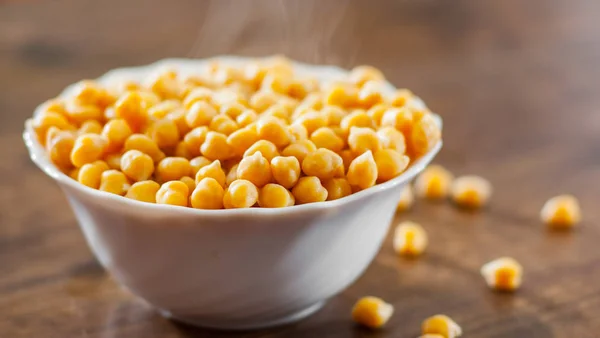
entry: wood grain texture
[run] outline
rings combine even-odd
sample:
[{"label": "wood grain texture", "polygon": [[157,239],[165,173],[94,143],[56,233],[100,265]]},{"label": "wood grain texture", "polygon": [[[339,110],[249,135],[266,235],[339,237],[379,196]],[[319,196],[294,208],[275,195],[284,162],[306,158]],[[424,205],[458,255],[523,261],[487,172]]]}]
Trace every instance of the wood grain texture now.
[{"label": "wood grain texture", "polygon": [[[600,236],[598,203],[600,195],[600,38],[597,15],[600,2],[593,0],[455,0],[345,1],[341,0],[231,1],[58,0],[54,1],[11,1],[0,4],[0,144],[3,150],[0,176],[0,337],[371,337],[418,337],[421,319],[436,313],[447,313],[462,325],[466,337],[598,337],[600,330]],[[375,261],[358,281],[312,317],[297,324],[265,331],[242,333],[224,333],[193,328],[165,320],[140,301],[120,289],[94,260],[58,187],[30,162],[21,140],[22,124],[38,103],[58,93],[65,85],[83,78],[93,78],[114,67],[144,64],[169,56],[202,57],[223,54],[266,55],[280,52],[302,61],[350,66],[367,63],[381,68],[397,86],[411,88],[445,118],[445,146],[437,160],[458,174],[478,173],[490,179],[496,189],[490,209],[479,213],[459,212],[447,203],[418,202],[413,210],[397,218],[420,221],[430,233],[430,247],[424,258],[406,261],[393,254],[389,237]],[[581,229],[572,233],[547,233],[538,221],[538,212],[547,197],[569,191],[581,199],[585,220]],[[512,255],[525,267],[525,287],[513,296],[488,291],[477,271],[484,262],[502,255]],[[353,326],[348,313],[356,298],[369,294],[380,296],[394,304],[397,311],[384,331],[370,332]]]}]

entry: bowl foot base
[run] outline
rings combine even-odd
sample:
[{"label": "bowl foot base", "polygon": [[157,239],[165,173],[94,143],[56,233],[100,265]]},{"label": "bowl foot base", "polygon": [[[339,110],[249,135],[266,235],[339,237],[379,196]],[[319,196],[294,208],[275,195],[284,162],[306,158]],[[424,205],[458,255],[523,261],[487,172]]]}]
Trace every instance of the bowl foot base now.
[{"label": "bowl foot base", "polygon": [[159,313],[165,317],[175,321],[191,325],[210,329],[225,330],[250,330],[261,329],[289,324],[299,321],[313,314],[322,308],[326,301],[321,301],[299,311],[281,317],[259,322],[240,322],[228,321],[218,322],[213,320],[209,320],[201,318],[179,316],[166,310],[159,310]]}]

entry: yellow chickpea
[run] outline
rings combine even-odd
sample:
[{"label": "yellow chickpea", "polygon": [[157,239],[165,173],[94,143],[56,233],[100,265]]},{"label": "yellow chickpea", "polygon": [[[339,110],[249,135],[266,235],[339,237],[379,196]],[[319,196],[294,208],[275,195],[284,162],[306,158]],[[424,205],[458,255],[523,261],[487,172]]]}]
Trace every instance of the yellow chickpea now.
[{"label": "yellow chickpea", "polygon": [[377,166],[374,159],[372,152],[370,150],[355,158],[350,165],[347,175],[348,182],[353,186],[358,189],[363,190],[375,185],[378,175]]},{"label": "yellow chickpea", "polygon": [[226,175],[223,169],[219,160],[216,160],[211,163],[200,168],[197,172],[195,176],[195,181],[197,185],[203,178],[209,177],[215,179],[221,186],[226,187]]},{"label": "yellow chickpea", "polygon": [[441,335],[446,338],[454,338],[458,337],[462,335],[462,330],[459,325],[446,315],[435,315],[424,320],[422,324],[422,334],[437,334]]},{"label": "yellow chickpea", "polygon": [[411,135],[411,131],[414,123],[414,115],[412,110],[407,107],[403,107],[401,108],[393,108],[386,111],[383,116],[381,120],[381,126],[385,127],[387,126],[392,127],[401,132],[407,136]]},{"label": "yellow chickpea", "polygon": [[184,135],[188,133],[192,128],[189,127],[186,120],[186,112],[183,108],[179,108],[174,110],[168,114],[165,118],[170,120],[174,122],[178,129],[180,135]]},{"label": "yellow chickpea", "polygon": [[79,134],[87,134],[85,133],[92,134],[101,134],[103,127],[100,122],[99,122],[95,120],[89,120],[82,123],[78,131]]},{"label": "yellow chickpea", "polygon": [[341,120],[340,126],[344,131],[349,132],[352,127],[370,128],[374,128],[374,123],[370,116],[363,110],[359,109],[347,115]]},{"label": "yellow chickpea", "polygon": [[73,97],[79,102],[86,105],[93,105],[98,106],[104,108],[109,105],[113,103],[115,99],[106,89],[102,87],[97,83],[91,80],[83,80],[76,84],[73,90]]},{"label": "yellow chickpea", "polygon": [[428,239],[427,234],[423,227],[417,223],[409,221],[404,221],[395,228],[393,240],[393,247],[397,254],[408,256],[417,256],[423,253],[428,243]]},{"label": "yellow chickpea", "polygon": [[255,143],[259,140],[259,137],[257,131],[251,128],[245,127],[234,132],[227,137],[227,142],[233,150],[236,156],[241,156]]},{"label": "yellow chickpea", "polygon": [[250,107],[259,113],[263,112],[271,106],[277,103],[279,100],[280,95],[271,91],[261,90],[253,94],[249,101]]},{"label": "yellow chickpea", "polygon": [[442,199],[448,196],[454,178],[451,172],[450,172],[440,165],[429,165],[416,179],[414,185],[414,189],[417,196],[429,199]]},{"label": "yellow chickpea", "polygon": [[398,107],[403,107],[408,104],[408,103],[414,96],[414,95],[410,90],[406,89],[399,89],[394,92],[394,94],[389,97],[387,101],[393,106]]},{"label": "yellow chickpea", "polygon": [[260,139],[266,140],[271,142],[277,147],[284,147],[291,142],[291,134],[288,130],[286,125],[284,121],[278,118],[270,116],[272,117],[264,117],[258,120],[256,124],[257,132]]},{"label": "yellow chickpea", "polygon": [[114,119],[107,122],[103,128],[101,135],[108,141],[107,150],[110,151],[116,151],[122,148],[126,140],[132,135],[132,131],[128,124],[126,120],[122,119]]},{"label": "yellow chickpea", "polygon": [[288,90],[287,94],[292,97],[298,99],[303,99],[311,92],[318,89],[318,81],[315,79],[296,79],[291,80]]},{"label": "yellow chickpea", "polygon": [[381,83],[376,81],[368,81],[363,85],[358,94],[358,104],[366,109],[368,109],[374,106],[383,102],[383,98],[381,86]]},{"label": "yellow chickpea", "polygon": [[215,131],[227,135],[229,135],[239,129],[239,127],[236,122],[226,115],[216,115],[211,121],[209,127],[212,131]]},{"label": "yellow chickpea", "polygon": [[487,263],[481,267],[481,274],[490,288],[501,291],[507,291],[509,292],[514,291],[520,287],[522,281],[523,267],[515,259],[508,257],[503,257]]},{"label": "yellow chickpea", "polygon": [[311,134],[310,139],[315,145],[318,148],[325,148],[331,150],[335,152],[341,152],[345,145],[344,140],[335,133],[331,128],[327,127],[321,127],[315,131]]},{"label": "yellow chickpea", "polygon": [[272,118],[277,118],[287,123],[289,121],[291,112],[289,107],[288,106],[281,103],[278,103],[273,105],[263,112],[261,115],[262,119],[267,117]]},{"label": "yellow chickpea", "polygon": [[291,83],[290,77],[285,74],[275,73],[267,73],[263,80],[261,84],[260,90],[270,91],[281,94],[286,94],[289,90]]},{"label": "yellow chickpea", "polygon": [[173,99],[181,97],[183,86],[181,82],[177,78],[177,72],[170,70],[155,75],[151,77],[148,83],[148,88],[158,95],[164,99]]},{"label": "yellow chickpea", "polygon": [[377,297],[368,296],[359,299],[352,309],[352,319],[359,324],[372,329],[377,329],[383,327],[392,316],[394,309],[392,305]]},{"label": "yellow chickpea", "polygon": [[160,186],[157,182],[149,180],[144,181],[140,181],[133,184],[126,193],[125,197],[136,200],[149,203],[156,203],[156,194],[160,188]]},{"label": "yellow chickpea", "polygon": [[143,134],[133,134],[127,138],[124,145],[124,151],[133,150],[138,150],[148,155],[152,158],[154,162],[158,162],[164,158],[165,154],[161,151],[156,143],[149,137]]},{"label": "yellow chickpea", "polygon": [[[65,169],[72,167],[71,155],[75,146],[76,140],[72,133],[58,130],[53,137],[49,137],[49,139],[46,143],[46,149],[48,153],[50,159],[58,168]],[[47,135],[50,136],[52,132],[50,130]]]},{"label": "yellow chickpea", "polygon": [[276,156],[271,161],[271,167],[272,175],[275,181],[287,189],[291,189],[297,182],[300,176],[301,172],[300,164],[297,158],[292,156]]},{"label": "yellow chickpea", "polygon": [[360,155],[369,150],[374,153],[378,152],[382,148],[380,139],[377,134],[373,129],[362,127],[353,127],[350,129],[350,133],[348,137],[348,144],[350,148],[356,155]]},{"label": "yellow chickpea", "polygon": [[396,151],[391,149],[384,149],[377,151],[374,155],[374,159],[377,166],[378,177],[378,181],[383,182],[387,181],[401,174],[408,166],[410,159],[408,156],[403,155]]},{"label": "yellow chickpea", "polygon": [[149,105],[139,92],[131,91],[122,95],[117,101],[114,106],[115,117],[120,118],[125,120],[132,130],[139,131],[147,122],[149,118],[147,111]]},{"label": "yellow chickpea", "polygon": [[172,147],[176,146],[179,141],[180,137],[179,130],[175,122],[169,119],[161,119],[163,120],[158,120],[151,124],[148,131],[148,134],[157,145],[160,148],[165,148]]},{"label": "yellow chickpea", "polygon": [[105,138],[96,134],[84,134],[77,137],[73,146],[70,156],[71,161],[76,167],[80,167],[85,164],[101,159],[105,151],[107,143]]},{"label": "yellow chickpea", "polygon": [[391,149],[403,154],[406,152],[406,145],[404,135],[393,127],[383,127],[377,131],[377,135],[380,141],[382,148],[387,149]]},{"label": "yellow chickpea", "polygon": [[492,193],[492,187],[488,180],[481,177],[472,175],[473,176],[462,176],[457,178],[453,181],[450,189],[450,193],[453,201],[459,206],[469,208],[480,208],[487,204]]},{"label": "yellow chickpea", "polygon": [[190,176],[192,173],[192,168],[190,163],[187,159],[178,157],[166,157],[157,164],[156,169],[156,176],[157,180],[162,182],[173,181],[178,180],[185,176]]},{"label": "yellow chickpea", "polygon": [[327,200],[334,200],[339,199],[352,194],[352,189],[347,179],[345,178],[335,178],[329,179],[324,181],[323,185],[328,192]]},{"label": "yellow chickpea", "polygon": [[288,126],[288,130],[289,130],[291,136],[292,142],[295,142],[308,139],[308,132],[305,126],[301,124],[293,124]]},{"label": "yellow chickpea", "polygon": [[224,207],[228,209],[237,208],[248,208],[252,206],[257,203],[258,199],[258,190],[256,186],[251,182],[243,179],[237,179],[230,184],[226,191],[224,195],[223,200]]},{"label": "yellow chickpea", "polygon": [[246,157],[250,156],[256,153],[256,152],[260,152],[268,161],[272,160],[274,157],[279,156],[278,148],[272,142],[265,140],[259,140],[247,149],[243,156]]},{"label": "yellow chickpea", "polygon": [[379,81],[377,82],[385,81],[385,78],[382,72],[378,69],[374,67],[366,65],[362,65],[356,67],[351,70],[349,77],[350,81],[360,87],[369,81]]},{"label": "yellow chickpea", "polygon": [[386,104],[376,104],[367,110],[366,114],[370,117],[373,122],[374,126],[380,126],[381,124],[382,119],[385,113],[390,107]]},{"label": "yellow chickpea", "polygon": [[84,185],[97,190],[100,186],[102,174],[105,171],[109,170],[108,166],[105,162],[101,161],[94,161],[96,162],[84,164],[80,169],[76,178],[78,182]]},{"label": "yellow chickpea", "polygon": [[553,197],[546,202],[542,208],[540,215],[542,222],[546,223],[549,227],[557,229],[568,229],[573,227],[580,223],[582,218],[582,212],[577,198],[572,195],[566,194]]},{"label": "yellow chickpea", "polygon": [[358,89],[355,87],[347,84],[339,83],[337,84],[332,84],[325,92],[324,103],[328,105],[334,105],[342,107],[350,107],[356,105],[358,98]]},{"label": "yellow chickpea", "polygon": [[125,175],[121,172],[117,170],[110,169],[105,171],[101,175],[101,180],[99,190],[123,196],[127,192],[130,187],[129,181]]},{"label": "yellow chickpea", "polygon": [[271,183],[266,185],[260,189],[259,194],[258,203],[260,207],[267,208],[279,208],[284,207],[293,206],[295,202],[294,198],[291,192],[284,187],[278,184]]},{"label": "yellow chickpea", "polygon": [[295,119],[294,124],[301,124],[306,128],[308,135],[312,134],[316,130],[322,127],[328,126],[329,122],[326,116],[316,111],[312,110],[307,112]]},{"label": "yellow chickpea", "polygon": [[330,150],[323,148],[321,148],[309,154],[302,162],[302,171],[309,176],[315,176],[323,180],[332,178],[337,176],[338,177],[343,176],[344,172],[343,159],[336,153]]},{"label": "yellow chickpea", "polygon": [[206,102],[202,101],[198,101],[191,105],[187,112],[185,116],[185,120],[187,124],[190,128],[195,128],[201,126],[208,126],[211,122],[218,114],[217,110],[213,106]]},{"label": "yellow chickpea", "polygon": [[179,141],[181,142],[178,142],[173,151],[173,155],[176,157],[182,157],[188,159],[190,159],[194,157],[189,151],[187,146],[185,142],[183,141]]},{"label": "yellow chickpea", "polygon": [[327,200],[328,192],[326,188],[322,186],[321,182],[318,177],[314,176],[306,176],[300,178],[297,184],[293,187],[292,192],[293,195],[297,204],[304,204],[308,203],[321,202]]},{"label": "yellow chickpea", "polygon": [[345,110],[337,106],[324,106],[320,112],[322,115],[326,116],[329,126],[339,126],[343,118],[347,115]]},{"label": "yellow chickpea", "polygon": [[184,183],[188,186],[189,190],[189,191],[193,191],[195,188],[196,184],[195,179],[189,176],[185,176],[181,178],[180,181]]},{"label": "yellow chickpea", "polygon": [[271,167],[268,159],[264,157],[260,151],[258,151],[251,155],[244,157],[240,162],[237,168],[237,177],[251,182],[259,188],[272,181]]},{"label": "yellow chickpea", "polygon": [[209,131],[206,135],[205,140],[200,149],[203,156],[209,159],[214,160],[226,160],[230,158],[235,154],[232,148],[227,142],[227,136],[224,134],[212,131]]},{"label": "yellow chickpea", "polygon": [[192,168],[192,172],[195,176],[198,171],[203,167],[207,165],[212,163],[210,160],[202,156],[198,156],[190,160],[190,164]]},{"label": "yellow chickpea", "polygon": [[158,119],[162,119],[174,111],[182,107],[181,102],[173,99],[174,100],[166,100],[159,103],[153,106],[148,109],[148,115],[154,118]]},{"label": "yellow chickpea", "polygon": [[195,103],[200,102],[208,102],[208,103],[212,102],[213,97],[214,93],[211,89],[204,87],[199,87],[190,91],[187,95],[183,101],[184,108],[189,110]]},{"label": "yellow chickpea", "polygon": [[110,169],[121,170],[121,160],[122,154],[118,153],[114,153],[110,154],[107,154],[104,158],[103,160],[107,163]]},{"label": "yellow chickpea", "polygon": [[247,111],[247,108],[242,104],[238,102],[231,102],[220,106],[219,108],[219,112],[220,114],[229,116],[230,118],[235,120],[236,119],[242,114]]},{"label": "yellow chickpea", "polygon": [[183,182],[179,181],[170,181],[163,184],[159,189],[156,194],[156,203],[161,204],[165,204],[185,207],[188,205],[189,189],[187,185]]},{"label": "yellow chickpea", "polygon": [[71,130],[76,129],[68,121],[64,116],[56,112],[48,111],[34,117],[32,122],[32,126],[38,137],[38,139],[41,143],[45,143],[47,131],[51,127],[55,127],[61,130]]},{"label": "yellow chickpea", "polygon": [[317,150],[316,145],[312,141],[304,139],[305,140],[300,140],[293,143],[287,146],[282,152],[282,156],[292,156],[297,158],[300,163],[311,153]]},{"label": "yellow chickpea", "polygon": [[134,181],[141,181],[148,180],[154,172],[154,164],[152,158],[148,155],[141,152],[137,150],[130,150],[122,155],[121,160],[120,166],[122,171],[126,176]]},{"label": "yellow chickpea", "polygon": [[74,124],[78,126],[82,125],[85,121],[92,120],[102,121],[104,117],[104,114],[101,108],[97,106],[91,105],[84,105],[77,102],[70,102],[67,106],[67,116],[69,121]]},{"label": "yellow chickpea", "polygon": [[427,114],[417,121],[412,128],[410,140],[410,148],[415,155],[418,156],[425,154],[435,146],[441,140],[441,131],[435,119],[432,114]]},{"label": "yellow chickpea", "polygon": [[254,122],[258,120],[258,116],[254,110],[248,109],[237,116],[236,120],[237,124],[241,127],[245,127]]},{"label": "yellow chickpea", "polygon": [[223,186],[216,180],[210,177],[206,177],[197,183],[197,184],[191,195],[190,201],[192,208],[203,209],[223,209],[223,201],[225,192]]},{"label": "yellow chickpea", "polygon": [[348,172],[349,167],[353,160],[357,157],[350,149],[345,149],[347,150],[342,150],[339,154],[343,161],[345,172]]},{"label": "yellow chickpea", "polygon": [[188,132],[184,137],[183,142],[186,146],[189,153],[191,157],[196,157],[200,155],[200,148],[204,142],[206,138],[206,136],[209,131],[208,127],[204,126],[200,126],[202,127],[197,127]]}]

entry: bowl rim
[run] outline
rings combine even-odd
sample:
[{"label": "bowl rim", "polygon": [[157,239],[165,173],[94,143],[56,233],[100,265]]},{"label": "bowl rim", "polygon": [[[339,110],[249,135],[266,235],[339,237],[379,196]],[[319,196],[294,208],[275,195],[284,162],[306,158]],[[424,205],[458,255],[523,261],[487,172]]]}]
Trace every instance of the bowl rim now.
[{"label": "bowl rim", "polygon": [[[398,176],[390,180],[336,200],[311,203],[279,208],[252,208],[212,210],[143,202],[88,187],[74,180],[61,171],[50,161],[44,148],[38,141],[32,126],[32,117],[26,120],[23,138],[31,159],[41,170],[56,181],[92,198],[111,203],[117,203],[142,211],[146,210],[154,212],[160,211],[199,216],[215,216],[220,215],[224,217],[238,215],[290,215],[312,211],[334,209],[363,199],[406,183],[424,169],[426,165],[430,163],[443,145],[442,139],[425,154],[409,165],[408,169]],[[183,64],[188,67],[204,66],[213,61],[239,63],[254,59],[250,58],[233,56],[218,56],[213,58],[199,59],[164,59],[148,65],[113,69],[96,79],[100,83],[105,83],[120,77],[127,78],[132,74],[147,76],[153,72],[165,68],[171,68]],[[347,70],[334,66],[326,65],[311,65],[295,61],[291,61],[294,67],[306,72],[325,73],[340,75],[347,74]],[[75,83],[68,86],[58,97],[68,95],[74,88]],[[395,90],[394,86],[387,82],[385,82],[386,90]],[[36,108],[33,117],[37,114],[42,107],[43,103]],[[441,119],[438,115],[434,114],[441,129]]]}]

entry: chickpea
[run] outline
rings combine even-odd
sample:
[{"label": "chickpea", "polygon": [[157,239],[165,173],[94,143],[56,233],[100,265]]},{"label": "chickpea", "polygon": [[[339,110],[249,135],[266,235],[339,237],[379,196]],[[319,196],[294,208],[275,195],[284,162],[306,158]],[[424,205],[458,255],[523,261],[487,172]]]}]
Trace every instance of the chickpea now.
[{"label": "chickpea", "polygon": [[515,259],[508,257],[503,257],[487,263],[481,268],[481,273],[490,288],[501,291],[514,291],[519,288],[522,282],[522,267]]},{"label": "chickpea", "polygon": [[198,156],[190,160],[190,164],[192,168],[192,172],[194,175],[203,167],[213,162],[210,161],[210,160],[202,156]]},{"label": "chickpea", "polygon": [[328,195],[328,191],[322,185],[318,177],[312,176],[306,176],[300,178],[297,184],[293,187],[292,192],[293,195],[297,204],[304,204],[308,203],[321,202],[326,200]]},{"label": "chickpea", "polygon": [[132,130],[139,131],[147,122],[149,118],[147,111],[150,105],[148,103],[142,96],[140,92],[134,91],[129,91],[122,95],[115,103],[114,108],[115,117],[124,119]]},{"label": "chickpea", "polygon": [[189,189],[187,185],[183,182],[179,181],[170,181],[163,184],[159,189],[156,194],[156,204],[165,204],[186,207],[188,204]]},{"label": "chickpea", "polygon": [[190,163],[187,159],[178,157],[166,157],[157,164],[156,171],[156,176],[157,180],[162,182],[173,181],[178,180],[185,176],[190,176],[192,173],[192,168]]},{"label": "chickpea", "polygon": [[108,141],[107,150],[110,151],[116,151],[121,149],[127,140],[133,133],[126,120],[122,119],[114,119],[107,122],[103,128],[101,135]]},{"label": "chickpea", "polygon": [[321,179],[329,179],[335,177],[343,176],[344,172],[343,161],[341,157],[336,153],[327,149],[321,148],[307,155],[302,164],[302,171],[309,176],[315,176]]},{"label": "chickpea", "polygon": [[577,198],[572,195],[565,194],[553,197],[546,202],[543,207],[540,214],[541,220],[549,226],[549,227],[559,229],[568,229],[573,227],[580,223],[582,218],[581,211]]},{"label": "chickpea", "polygon": [[301,172],[300,164],[297,158],[292,156],[282,157],[284,156],[276,156],[271,161],[271,167],[272,175],[275,181],[287,189],[291,189],[297,182],[300,176]]},{"label": "chickpea", "polygon": [[241,127],[245,127],[254,122],[258,120],[258,116],[254,110],[248,109],[237,116],[236,120],[237,124]]},{"label": "chickpea", "polygon": [[200,148],[206,139],[206,135],[208,134],[209,130],[207,126],[200,126],[202,127],[197,127],[188,132],[184,137],[183,142],[186,146],[189,153],[191,157],[196,157],[200,155]]},{"label": "chickpea", "polygon": [[274,157],[279,156],[278,148],[272,142],[265,140],[259,140],[251,146],[246,151],[243,156],[246,157],[250,156],[256,153],[256,152],[260,152],[268,161],[272,160]]},{"label": "chickpea", "polygon": [[352,192],[351,186],[346,178],[335,178],[329,179],[324,181],[323,185],[328,192],[327,200],[334,200],[349,196]]},{"label": "chickpea", "polygon": [[459,325],[446,315],[435,315],[424,320],[422,324],[422,334],[439,334],[446,338],[453,338],[458,337],[462,335],[462,330]]},{"label": "chickpea", "polygon": [[414,185],[415,192],[418,196],[427,198],[428,199],[442,199],[447,197],[450,192],[451,185],[454,178],[451,172],[450,172],[440,165],[429,165],[416,179]]},{"label": "chickpea", "polygon": [[402,173],[408,166],[410,159],[408,156],[403,155],[396,151],[391,149],[385,149],[377,151],[374,155],[374,159],[377,166],[378,177],[378,181],[383,182],[387,181],[394,178]]},{"label": "chickpea", "polygon": [[209,127],[211,130],[227,135],[229,135],[239,129],[239,127],[236,122],[226,115],[216,115],[211,121]]},{"label": "chickpea", "polygon": [[297,158],[300,163],[311,153],[317,150],[316,146],[311,140],[303,140],[297,141],[287,146],[282,152],[282,156],[292,156]]},{"label": "chickpea", "polygon": [[362,65],[363,66],[358,66],[351,70],[350,75],[349,74],[350,81],[360,87],[361,87],[366,83],[370,81],[374,81],[381,82],[386,80],[382,72],[378,69],[372,66]]},{"label": "chickpea", "polygon": [[96,162],[84,164],[80,169],[76,178],[78,182],[84,185],[94,189],[98,189],[100,187],[102,174],[105,171],[109,170],[108,166],[105,162],[101,161],[94,161]]},{"label": "chickpea", "polygon": [[380,141],[382,149],[391,149],[396,151],[401,154],[404,154],[406,151],[406,146],[405,139],[404,135],[393,127],[383,127],[377,131],[377,135]]},{"label": "chickpea", "polygon": [[277,208],[286,207],[294,205],[295,200],[291,192],[284,187],[278,184],[269,183],[271,184],[267,184],[260,189],[258,201],[259,206],[265,208]]},{"label": "chickpea", "polygon": [[268,159],[264,157],[260,151],[258,151],[251,155],[244,157],[240,162],[237,168],[237,177],[240,179],[246,180],[252,183],[259,188],[272,181],[271,167]]},{"label": "chickpea", "polygon": [[215,179],[210,177],[206,177],[199,181],[191,195],[190,201],[193,208],[202,209],[223,209],[223,200],[225,192],[222,185]]},{"label": "chickpea", "polygon": [[[59,168],[64,169],[70,168],[73,164],[71,159],[71,155],[75,146],[76,142],[75,138],[70,132],[66,132],[58,130],[57,129],[57,133],[46,142],[46,149],[48,152],[50,160]],[[83,158],[80,154],[77,159],[82,160]],[[85,159],[86,163],[89,160]],[[50,132],[47,134],[50,135]]]},{"label": "chickpea", "polygon": [[234,154],[232,147],[227,143],[227,136],[224,134],[212,131],[209,131],[206,135],[205,140],[200,149],[203,156],[209,159],[214,160],[226,160],[232,157]]},{"label": "chickpea", "polygon": [[101,134],[103,127],[97,120],[88,120],[84,122],[83,122],[80,127],[78,131],[79,134]]},{"label": "chickpea", "polygon": [[288,130],[286,125],[284,121],[278,118],[274,117],[265,117],[258,120],[256,125],[258,136],[261,139],[269,141],[273,143],[277,147],[283,147],[287,145],[291,142],[291,134]]},{"label": "chickpea", "polygon": [[367,151],[375,153],[382,149],[380,140],[376,132],[372,129],[368,128],[352,127],[348,138],[348,144],[350,148],[354,153],[358,155],[362,154]]},{"label": "chickpea", "polygon": [[460,206],[470,208],[480,208],[487,204],[488,201],[492,192],[492,185],[485,179],[478,176],[463,176],[455,179],[452,184],[450,191],[453,201]]},{"label": "chickpea", "polygon": [[221,166],[220,160],[216,160],[211,163],[200,168],[196,174],[195,178],[195,182],[198,184],[201,180],[208,177],[212,178],[218,182],[222,187],[226,187],[226,175],[224,171]]},{"label": "chickpea", "polygon": [[148,155],[152,158],[154,162],[158,162],[164,158],[165,154],[161,151],[156,143],[149,137],[145,135],[141,134],[133,134],[127,138],[124,145],[124,151],[133,150],[138,150]]},{"label": "chickpea", "polygon": [[417,223],[409,221],[406,221],[399,224],[395,229],[393,240],[393,245],[394,249],[398,254],[408,256],[417,256],[423,253],[428,243],[428,239],[427,234],[421,225]]},{"label": "chickpea", "polygon": [[133,184],[126,193],[125,197],[136,200],[149,203],[156,203],[156,195],[161,186],[157,182],[149,180],[145,181],[140,181]]},{"label": "chickpea", "polygon": [[79,136],[78,136],[74,143],[70,156],[70,160],[76,167],[80,167],[87,163],[90,163],[95,161],[101,159],[105,151],[107,143],[105,138],[96,134],[84,134]]},{"label": "chickpea", "polygon": [[310,139],[318,148],[325,148],[331,150],[335,152],[341,152],[345,145],[344,140],[340,137],[331,129],[327,127],[321,127],[312,133]]},{"label": "chickpea", "polygon": [[154,171],[154,164],[152,158],[148,155],[141,152],[137,150],[130,150],[122,155],[121,160],[120,166],[122,171],[126,176],[134,181],[144,181],[150,178]]},{"label": "chickpea", "polygon": [[356,187],[361,190],[367,189],[375,184],[378,175],[377,166],[371,151],[370,150],[355,158],[350,165],[347,176],[348,181],[351,185]]},{"label": "chickpea", "polygon": [[227,142],[233,150],[236,156],[241,156],[254,144],[259,140],[259,137],[257,131],[251,128],[245,127],[234,132],[227,137]]},{"label": "chickpea", "polygon": [[409,102],[414,96],[414,95],[410,90],[406,89],[398,89],[395,93],[388,98],[388,102],[393,106],[398,107],[402,107],[406,106]]},{"label": "chickpea", "polygon": [[352,309],[352,318],[357,323],[372,329],[378,329],[385,325],[392,315],[395,307],[379,298],[370,296],[359,299]]},{"label": "chickpea", "polygon": [[316,111],[312,110],[307,112],[295,119],[294,124],[301,124],[306,128],[308,135],[312,134],[316,130],[319,128],[328,126],[329,122],[326,116]]},{"label": "chickpea", "polygon": [[130,187],[129,181],[125,175],[121,172],[117,170],[110,169],[102,172],[99,190],[123,196],[127,192]]},{"label": "chickpea", "polygon": [[198,101],[191,105],[187,112],[185,116],[185,120],[187,124],[190,128],[194,128],[202,126],[208,126],[211,122],[218,114],[217,110],[213,106],[206,102],[202,101]]},{"label": "chickpea", "polygon": [[235,208],[248,208],[252,206],[257,203],[258,199],[258,190],[256,186],[251,182],[243,179],[237,179],[230,184],[226,191],[224,195],[223,201],[224,207],[228,209]]},{"label": "chickpea", "polygon": [[344,131],[349,132],[352,127],[372,128],[374,127],[374,123],[370,116],[363,110],[358,109],[354,111],[343,118],[340,124],[340,126]]},{"label": "chickpea", "polygon": [[441,132],[434,118],[430,113],[424,116],[414,124],[411,132],[410,147],[416,156],[423,155],[433,148],[441,139]]}]

